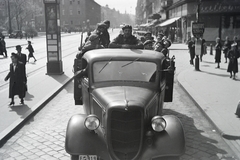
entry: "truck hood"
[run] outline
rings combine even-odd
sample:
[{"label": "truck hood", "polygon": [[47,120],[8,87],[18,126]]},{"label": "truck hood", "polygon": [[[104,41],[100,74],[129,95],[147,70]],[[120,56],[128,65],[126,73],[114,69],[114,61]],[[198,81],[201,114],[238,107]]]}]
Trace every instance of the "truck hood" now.
[{"label": "truck hood", "polygon": [[157,93],[149,89],[137,87],[125,86],[114,86],[112,87],[107,87],[95,89],[92,93],[93,97],[96,101],[100,105],[106,109],[108,107],[117,107],[115,106],[121,107],[125,107],[134,106],[145,107],[155,96],[156,94]]}]

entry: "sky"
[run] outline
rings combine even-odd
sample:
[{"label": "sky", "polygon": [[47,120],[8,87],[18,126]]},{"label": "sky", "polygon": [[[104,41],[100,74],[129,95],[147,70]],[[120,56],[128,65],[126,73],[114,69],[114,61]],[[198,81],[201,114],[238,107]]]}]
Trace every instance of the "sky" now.
[{"label": "sky", "polygon": [[96,2],[102,6],[104,6],[108,5],[109,7],[109,8],[113,9],[114,8],[122,13],[125,13],[126,10],[127,13],[134,14],[135,14],[135,8],[137,4],[137,0],[95,0],[95,2]]}]

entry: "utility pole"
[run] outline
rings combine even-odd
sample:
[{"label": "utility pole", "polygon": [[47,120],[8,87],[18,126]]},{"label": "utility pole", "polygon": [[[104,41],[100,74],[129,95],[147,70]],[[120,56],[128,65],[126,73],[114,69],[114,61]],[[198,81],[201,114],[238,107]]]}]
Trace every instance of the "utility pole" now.
[{"label": "utility pole", "polygon": [[11,34],[12,32],[11,18],[10,11],[10,5],[9,0],[7,0],[8,6],[8,12],[9,24],[9,28],[8,33]]}]

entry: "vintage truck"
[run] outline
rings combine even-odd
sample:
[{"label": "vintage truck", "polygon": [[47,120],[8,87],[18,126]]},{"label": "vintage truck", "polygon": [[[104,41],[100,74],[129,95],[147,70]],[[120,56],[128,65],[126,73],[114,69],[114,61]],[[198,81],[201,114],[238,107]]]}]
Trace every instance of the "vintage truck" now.
[{"label": "vintage truck", "polygon": [[146,50],[118,49],[97,49],[86,52],[75,66],[74,91],[76,104],[82,104],[86,114],[77,114],[72,116],[69,121],[66,132],[65,147],[66,152],[70,154],[72,160],[169,160],[178,160],[181,155],[185,153],[185,141],[184,130],[181,122],[176,116],[170,115],[163,115],[163,103],[172,101],[175,65],[174,58],[165,57],[162,53],[156,51]]}]

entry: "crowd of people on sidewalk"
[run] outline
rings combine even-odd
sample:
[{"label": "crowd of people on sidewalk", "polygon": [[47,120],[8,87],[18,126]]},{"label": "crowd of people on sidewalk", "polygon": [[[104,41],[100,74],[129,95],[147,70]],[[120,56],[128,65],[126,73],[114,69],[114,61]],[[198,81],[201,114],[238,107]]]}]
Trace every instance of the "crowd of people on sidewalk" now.
[{"label": "crowd of people on sidewalk", "polygon": [[[230,74],[230,78],[236,79],[236,73],[238,73],[238,59],[240,56],[240,52],[238,48],[238,41],[237,36],[234,36],[232,43],[231,40],[230,42],[228,35],[222,45],[221,40],[218,36],[216,39],[216,43],[214,48],[215,50],[215,63],[217,63],[217,67],[215,68],[220,68],[222,53],[224,54],[225,62],[226,63],[228,63],[227,72],[231,73]],[[188,42],[188,46],[190,57],[190,64],[194,66],[194,62],[193,62],[196,55],[195,50],[195,37],[191,37],[191,38]],[[201,48],[200,61],[202,61],[202,59],[203,55],[207,54],[207,45],[205,39],[201,38],[200,37],[201,43]],[[228,60],[229,58],[229,62]]]}]

